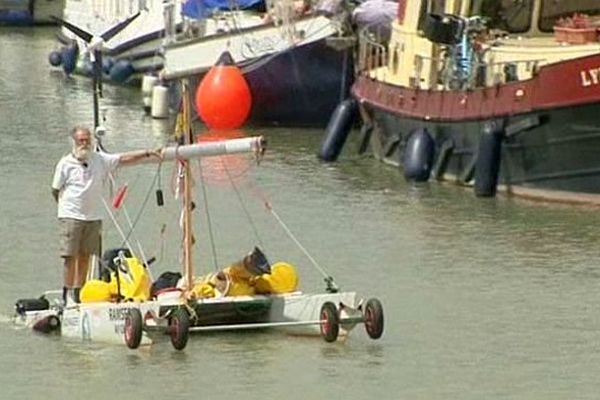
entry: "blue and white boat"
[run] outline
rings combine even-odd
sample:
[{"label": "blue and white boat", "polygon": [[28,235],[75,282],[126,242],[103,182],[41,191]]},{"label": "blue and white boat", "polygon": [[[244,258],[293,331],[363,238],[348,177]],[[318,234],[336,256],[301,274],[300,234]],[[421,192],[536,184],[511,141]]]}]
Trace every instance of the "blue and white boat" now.
[{"label": "blue and white boat", "polygon": [[[244,14],[244,11],[225,11],[206,18],[202,13],[206,0],[187,1],[188,6],[196,2],[198,13],[187,12],[186,17],[193,21],[189,25],[200,27],[196,35],[182,36],[165,44],[164,51],[165,64],[161,74],[163,80],[171,80],[186,77],[199,81],[224,51],[228,51],[245,76],[251,90],[252,105],[249,123],[257,125],[274,124],[288,126],[305,126],[322,127],[326,125],[337,104],[347,96],[353,75],[351,42],[345,36],[346,20],[349,16],[342,7],[326,12],[322,4],[288,0],[266,1],[266,13]],[[231,29],[212,29],[212,34],[205,28],[215,21],[214,16],[220,15],[222,23]],[[333,42],[347,44],[339,47],[333,46]],[[217,0],[211,0],[213,7],[218,5]]]},{"label": "blue and white boat", "polygon": [[[92,34],[100,34],[121,23],[134,15],[139,14],[127,27],[103,44],[103,69],[107,79],[117,83],[133,83],[145,73],[161,70],[163,63],[161,50],[165,36],[165,10],[174,9],[169,15],[179,15],[179,2],[164,2],[160,0],[66,0],[63,16],[64,20]],[[62,67],[66,74],[77,73],[91,76],[92,71],[87,44],[64,26],[58,34],[60,48],[51,51],[49,59],[53,66]]]},{"label": "blue and white boat", "polygon": [[[127,27],[102,44],[103,68],[106,79],[119,83],[138,82],[142,76],[152,74],[166,81],[187,77],[197,81],[206,73],[224,51],[229,51],[242,70],[252,91],[253,105],[250,117],[250,123],[321,127],[326,124],[337,104],[348,95],[353,75],[351,41],[346,40],[348,12],[335,1],[332,6],[305,0],[239,0],[233,8],[230,0],[188,0],[182,3],[170,1],[129,1],[126,5],[116,0],[68,0],[63,19],[89,32],[99,34],[140,13]],[[92,70],[86,44],[78,39],[65,27],[60,33],[65,47],[50,54],[50,62],[57,66],[61,65],[66,73],[81,72],[91,76]],[[332,42],[346,46],[332,46]]]}]

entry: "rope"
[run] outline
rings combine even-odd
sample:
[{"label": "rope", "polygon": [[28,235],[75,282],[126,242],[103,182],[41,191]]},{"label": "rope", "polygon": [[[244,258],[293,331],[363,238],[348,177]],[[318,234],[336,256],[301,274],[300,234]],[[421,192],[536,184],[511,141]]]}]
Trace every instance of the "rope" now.
[{"label": "rope", "polygon": [[125,208],[124,210],[125,214],[130,226],[129,232],[124,239],[125,243],[133,233],[134,229],[138,222],[147,204],[153,189],[157,181],[159,173],[160,173],[160,169],[158,169],[148,190],[140,208],[137,214],[133,223],[131,221],[127,213]]},{"label": "rope", "polygon": [[226,164],[222,158],[221,159],[222,165],[226,172],[230,182],[238,199],[240,205],[243,210],[256,238],[262,248],[266,248],[265,247],[252,218],[248,210],[245,206],[244,202],[232,176],[229,169],[228,169]]},{"label": "rope", "polygon": [[[126,220],[129,224],[130,230],[127,236],[125,236],[115,217],[110,208],[106,202],[107,201],[102,197],[103,204],[109,215],[118,232],[123,239],[122,247],[126,244],[129,249],[133,252],[133,248],[129,242],[129,238],[133,231],[134,227],[127,211],[127,208],[123,204],[123,210]],[[141,257],[143,262],[147,267],[151,280],[152,276],[150,269],[148,265],[148,260],[144,252],[140,242],[136,237],[135,240]],[[97,136],[96,152],[99,150],[108,153],[103,146],[101,141],[101,137]],[[111,171],[108,175],[111,186],[115,185],[115,180],[114,176]],[[139,213],[136,222],[139,217]]]},{"label": "rope", "polygon": [[335,283],[333,277],[326,272],[310,254],[307,250],[299,241],[283,221],[268,201],[265,201],[265,206],[271,213],[279,223],[288,235],[306,256],[310,260],[313,265],[322,275],[324,277],[327,284],[327,288],[329,291],[336,292],[338,291],[337,285]]}]

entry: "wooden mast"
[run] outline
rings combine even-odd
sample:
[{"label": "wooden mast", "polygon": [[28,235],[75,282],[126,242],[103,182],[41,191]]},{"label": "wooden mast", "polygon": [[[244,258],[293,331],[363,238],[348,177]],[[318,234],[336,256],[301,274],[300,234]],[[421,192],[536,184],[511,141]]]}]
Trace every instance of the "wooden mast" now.
[{"label": "wooden mast", "polygon": [[[184,171],[184,216],[183,220],[184,240],[183,246],[184,266],[184,276],[186,284],[185,293],[189,294],[193,286],[192,245],[192,240],[191,195],[191,175],[190,160],[182,160]],[[192,137],[191,124],[191,111],[190,102],[189,83],[188,79],[182,79],[182,86],[183,112],[183,124],[184,144],[191,144]]]}]

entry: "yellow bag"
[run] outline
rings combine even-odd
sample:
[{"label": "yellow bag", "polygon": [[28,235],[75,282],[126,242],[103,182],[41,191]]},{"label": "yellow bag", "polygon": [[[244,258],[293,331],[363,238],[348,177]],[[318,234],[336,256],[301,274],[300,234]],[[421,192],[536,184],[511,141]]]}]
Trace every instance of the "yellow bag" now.
[{"label": "yellow bag", "polygon": [[289,293],[294,291],[298,288],[299,279],[295,269],[292,265],[284,262],[279,262],[272,265],[270,274],[263,274],[253,279],[253,283],[256,293],[263,294],[276,294]]},{"label": "yellow bag", "polygon": [[[150,299],[150,291],[152,283],[147,270],[137,258],[126,258],[124,264],[119,271],[119,275],[120,293],[123,298],[139,301],[144,301]],[[110,288],[111,292],[115,297],[117,294],[117,282],[115,273],[112,271],[111,275]]]},{"label": "yellow bag", "polygon": [[105,302],[109,302],[113,299],[113,295],[111,292],[111,288],[109,283],[101,280],[90,280],[85,283],[81,289],[80,294],[80,299],[81,303]]}]

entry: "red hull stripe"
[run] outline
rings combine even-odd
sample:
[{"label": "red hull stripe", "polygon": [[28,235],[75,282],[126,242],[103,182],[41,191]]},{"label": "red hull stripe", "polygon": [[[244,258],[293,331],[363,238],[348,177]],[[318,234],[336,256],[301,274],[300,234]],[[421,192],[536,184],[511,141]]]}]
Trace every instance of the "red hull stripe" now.
[{"label": "red hull stripe", "polygon": [[413,118],[444,121],[458,121],[488,119],[540,111],[557,108],[600,102],[600,55],[593,55],[542,67],[537,75],[529,80],[512,82],[497,86],[463,91],[450,91],[426,90],[397,86],[374,80],[366,76],[359,76],[352,89],[354,95],[359,101],[366,102],[395,114]]}]

